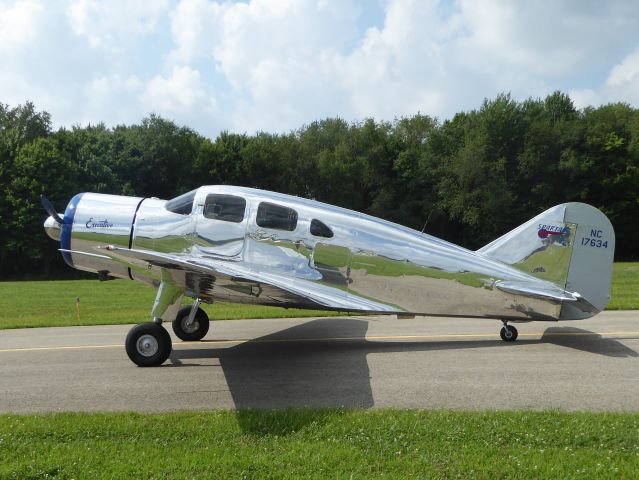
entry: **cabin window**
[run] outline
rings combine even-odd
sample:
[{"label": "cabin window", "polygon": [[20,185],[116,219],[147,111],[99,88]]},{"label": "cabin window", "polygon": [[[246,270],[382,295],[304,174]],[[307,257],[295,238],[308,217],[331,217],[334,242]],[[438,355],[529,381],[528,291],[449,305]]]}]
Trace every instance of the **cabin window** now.
[{"label": "cabin window", "polygon": [[185,215],[189,215],[192,213],[193,205],[195,197],[197,190],[193,190],[168,201],[165,205],[166,210],[170,211],[177,214]]},{"label": "cabin window", "polygon": [[256,221],[258,226],[265,228],[276,229],[290,231],[294,231],[297,225],[298,215],[296,211],[290,208],[265,202],[259,203]]},{"label": "cabin window", "polygon": [[310,233],[315,236],[328,238],[332,238],[334,234],[330,228],[325,224],[319,220],[313,219],[310,225]]},{"label": "cabin window", "polygon": [[239,223],[243,221],[246,205],[246,201],[244,198],[230,195],[211,194],[206,197],[204,209],[204,217],[206,218],[230,222]]}]

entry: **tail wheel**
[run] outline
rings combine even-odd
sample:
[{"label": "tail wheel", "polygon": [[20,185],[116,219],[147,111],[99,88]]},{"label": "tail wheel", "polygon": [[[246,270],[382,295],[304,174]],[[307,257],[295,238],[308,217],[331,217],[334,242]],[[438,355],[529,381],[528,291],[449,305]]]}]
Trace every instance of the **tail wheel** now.
[{"label": "tail wheel", "polygon": [[500,335],[503,341],[509,342],[513,342],[517,339],[518,333],[517,329],[514,326],[510,325],[504,325],[500,331]]},{"label": "tail wheel", "polygon": [[193,322],[189,324],[189,318],[191,307],[185,307],[179,311],[176,318],[172,323],[173,331],[177,337],[184,341],[198,341],[205,337],[209,329],[210,323],[209,318],[205,311],[200,308],[197,309]]},{"label": "tail wheel", "polygon": [[151,366],[160,366],[169,356],[172,349],[172,342],[169,334],[161,325],[154,323],[143,323],[137,325],[130,330],[126,338],[125,345],[127,354],[131,360],[137,365],[142,367]]}]

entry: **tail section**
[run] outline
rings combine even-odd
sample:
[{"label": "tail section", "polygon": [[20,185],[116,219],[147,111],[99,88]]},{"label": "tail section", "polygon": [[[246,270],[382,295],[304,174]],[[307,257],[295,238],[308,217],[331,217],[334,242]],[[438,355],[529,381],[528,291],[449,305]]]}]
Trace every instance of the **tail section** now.
[{"label": "tail section", "polygon": [[478,253],[500,261],[541,279],[549,281],[573,295],[578,301],[562,301],[560,319],[573,319],[589,317],[604,309],[610,299],[610,289],[615,243],[614,229],[608,219],[599,209],[583,203],[566,203],[551,208],[480,249]]}]

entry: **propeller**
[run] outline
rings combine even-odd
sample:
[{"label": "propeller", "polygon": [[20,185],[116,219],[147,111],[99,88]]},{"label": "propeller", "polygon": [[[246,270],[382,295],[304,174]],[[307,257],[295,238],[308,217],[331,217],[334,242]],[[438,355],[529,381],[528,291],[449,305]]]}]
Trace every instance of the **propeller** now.
[{"label": "propeller", "polygon": [[62,224],[63,220],[56,211],[53,205],[44,195],[40,195],[40,198],[42,205],[47,212],[57,223]]}]

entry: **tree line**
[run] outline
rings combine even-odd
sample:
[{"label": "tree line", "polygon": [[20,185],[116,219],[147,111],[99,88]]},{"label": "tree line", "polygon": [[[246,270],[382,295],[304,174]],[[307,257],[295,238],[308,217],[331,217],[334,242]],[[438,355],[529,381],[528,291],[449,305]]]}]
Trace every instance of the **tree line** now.
[{"label": "tree line", "polygon": [[316,121],[284,135],[262,132],[252,135],[223,132],[214,140],[154,114],[137,124],[108,127],[102,124],[53,130],[51,116],[30,102],[13,107],[0,103],[0,278],[55,277],[69,274],[56,250],[59,246],[45,236],[41,225],[46,215],[39,202],[39,194],[46,194],[61,212],[75,193],[87,191],[126,195],[171,198],[203,184],[229,184],[261,188],[311,198],[378,216],[475,249],[553,205],[569,201],[583,201],[602,209],[613,223],[617,237],[616,258],[639,258],[639,110],[621,102],[577,110],[568,95],[557,91],[543,99],[513,100],[508,93],[484,101],[478,109],[460,113],[443,122],[422,113],[389,121],[348,122],[336,117]]}]

